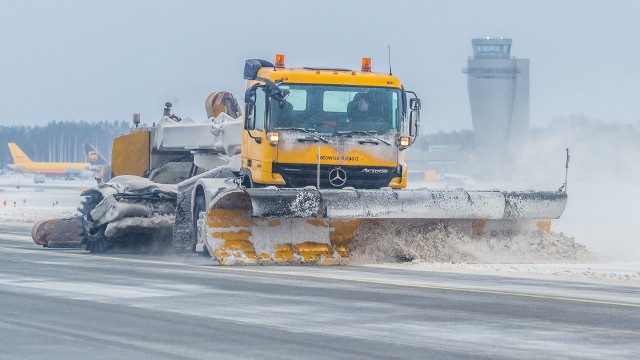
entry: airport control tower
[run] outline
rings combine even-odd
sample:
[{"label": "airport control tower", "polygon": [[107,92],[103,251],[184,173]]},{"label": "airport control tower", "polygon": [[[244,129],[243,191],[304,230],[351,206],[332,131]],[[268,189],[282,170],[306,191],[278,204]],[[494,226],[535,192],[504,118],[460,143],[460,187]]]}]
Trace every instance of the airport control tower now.
[{"label": "airport control tower", "polygon": [[529,59],[518,59],[510,56],[512,40],[500,38],[472,39],[474,56],[468,60],[468,67],[462,71],[468,75],[468,88],[475,138],[476,150],[480,161],[494,163],[499,166],[508,163],[525,144],[529,128]]}]

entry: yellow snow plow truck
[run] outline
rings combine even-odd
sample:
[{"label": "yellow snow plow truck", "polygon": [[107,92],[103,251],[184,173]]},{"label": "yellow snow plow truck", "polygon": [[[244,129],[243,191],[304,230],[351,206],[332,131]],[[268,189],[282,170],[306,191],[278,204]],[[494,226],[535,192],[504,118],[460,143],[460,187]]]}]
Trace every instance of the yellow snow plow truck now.
[{"label": "yellow snow plow truck", "polygon": [[113,179],[85,192],[80,216],[63,221],[76,224],[72,235],[59,231],[61,219],[37,223],[33,231],[34,242],[47,246],[76,235],[77,242],[93,252],[103,252],[124,244],[142,249],[171,248],[207,252],[221,264],[330,264],[341,263],[349,258],[350,246],[364,224],[401,226],[418,222],[427,225],[450,226],[471,235],[493,232],[519,232],[539,229],[549,231],[549,220],[561,216],[567,201],[565,191],[467,191],[463,189],[404,189],[407,184],[406,152],[418,135],[421,103],[416,94],[406,89],[394,75],[371,72],[371,60],[365,57],[360,71],[329,68],[286,68],[283,55],[277,55],[275,63],[254,59],[245,61],[244,76],[247,81],[243,116],[232,94],[225,92],[213,93],[206,101],[208,120],[200,122],[171,115],[171,104],[165,104],[165,116],[151,128],[139,128],[114,140],[112,159]]}]

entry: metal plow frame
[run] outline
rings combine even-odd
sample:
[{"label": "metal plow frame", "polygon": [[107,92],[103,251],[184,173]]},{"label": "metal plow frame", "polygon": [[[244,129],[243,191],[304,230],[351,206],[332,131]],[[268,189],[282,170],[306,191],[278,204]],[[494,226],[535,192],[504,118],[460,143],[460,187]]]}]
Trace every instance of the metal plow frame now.
[{"label": "metal plow frame", "polygon": [[296,189],[259,188],[251,189],[226,189],[217,194],[209,206],[203,228],[203,241],[210,254],[222,264],[228,265],[257,264],[339,264],[348,261],[349,245],[355,237],[359,226],[366,222],[373,222],[383,225],[387,222],[408,222],[423,221],[428,224],[446,224],[472,236],[490,232],[507,232],[518,233],[536,230],[550,231],[550,220],[560,217],[567,203],[566,192],[514,192],[416,189],[406,190],[383,189],[375,190],[357,190],[353,189],[321,190],[310,187]]}]

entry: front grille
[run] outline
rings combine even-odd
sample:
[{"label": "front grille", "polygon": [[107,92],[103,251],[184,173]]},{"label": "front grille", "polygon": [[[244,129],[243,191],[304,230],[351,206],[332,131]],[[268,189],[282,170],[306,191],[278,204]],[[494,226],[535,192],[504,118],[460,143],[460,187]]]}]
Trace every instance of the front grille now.
[{"label": "front grille", "polygon": [[[320,165],[320,184],[321,188],[332,188],[353,187],[359,189],[376,189],[388,186],[392,179],[399,176],[396,168],[390,167],[356,166]],[[288,187],[293,187],[316,186],[317,182],[317,165],[313,164],[297,164],[273,163],[273,172],[278,173],[283,177]],[[339,168],[343,170],[346,174],[346,182],[342,185],[333,185],[329,180],[329,176],[332,170]]]}]

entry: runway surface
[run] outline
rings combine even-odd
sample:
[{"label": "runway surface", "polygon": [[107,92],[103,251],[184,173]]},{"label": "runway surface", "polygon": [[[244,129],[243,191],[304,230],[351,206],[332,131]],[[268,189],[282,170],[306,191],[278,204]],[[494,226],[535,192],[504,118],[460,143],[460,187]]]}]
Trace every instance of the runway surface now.
[{"label": "runway surface", "polygon": [[323,267],[222,267],[201,256],[92,255],[79,250],[55,250],[38,247],[30,241],[27,227],[1,225],[0,233],[0,359],[197,359],[234,358],[265,359],[371,359],[398,359],[517,358],[640,359],[640,287],[449,273],[385,269],[361,266]]}]

